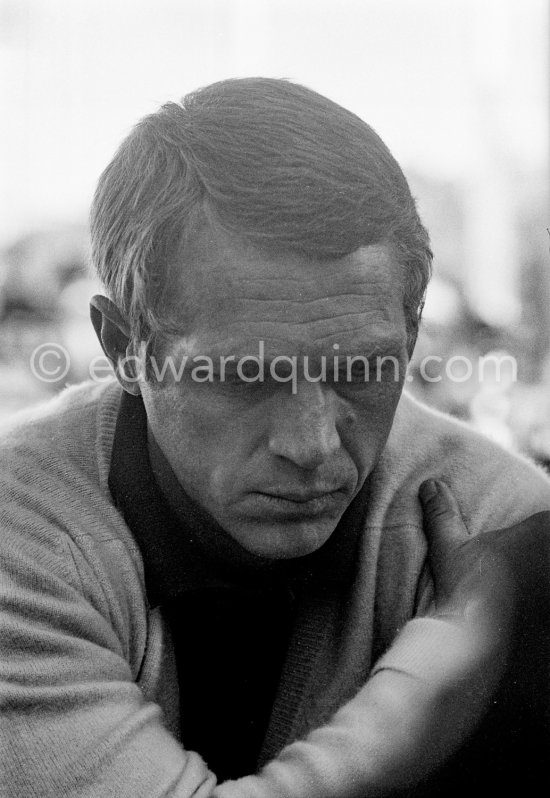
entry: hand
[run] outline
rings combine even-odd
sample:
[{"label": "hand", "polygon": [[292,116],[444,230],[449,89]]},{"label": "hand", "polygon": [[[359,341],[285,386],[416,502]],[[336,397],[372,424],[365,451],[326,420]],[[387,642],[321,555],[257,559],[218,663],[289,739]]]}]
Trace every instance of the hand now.
[{"label": "hand", "polygon": [[435,608],[438,613],[462,613],[482,608],[488,622],[497,624],[497,628],[507,626],[511,616],[515,598],[515,584],[503,543],[513,537],[516,527],[488,532],[472,538],[464,523],[457,503],[450,489],[443,481],[429,480],[421,484],[419,493],[424,512],[424,530],[428,544],[429,560],[435,587]]},{"label": "hand", "polygon": [[[468,701],[478,709],[479,720],[467,721],[466,727],[477,730],[470,740],[459,769],[452,769],[434,794],[471,794],[483,785],[490,785],[490,794],[529,793],[540,793],[540,784],[548,782],[548,751],[550,747],[550,558],[550,512],[540,512],[511,527],[482,533],[474,538],[469,535],[451,491],[444,483],[429,481],[421,486],[420,495],[424,512],[424,525],[435,588],[435,615],[463,613],[459,625],[468,631],[471,664],[469,685],[477,672],[482,676]],[[468,774],[475,776],[475,782],[470,782]]]}]

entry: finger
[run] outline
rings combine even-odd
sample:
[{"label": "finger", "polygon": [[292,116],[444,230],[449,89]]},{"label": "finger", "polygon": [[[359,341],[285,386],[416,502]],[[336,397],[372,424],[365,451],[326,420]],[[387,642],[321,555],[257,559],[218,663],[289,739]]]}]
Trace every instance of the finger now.
[{"label": "finger", "polygon": [[421,484],[419,494],[423,509],[424,529],[430,552],[430,558],[438,563],[448,558],[458,547],[469,539],[469,533],[463,522],[459,507],[449,487],[442,481],[431,479]]}]

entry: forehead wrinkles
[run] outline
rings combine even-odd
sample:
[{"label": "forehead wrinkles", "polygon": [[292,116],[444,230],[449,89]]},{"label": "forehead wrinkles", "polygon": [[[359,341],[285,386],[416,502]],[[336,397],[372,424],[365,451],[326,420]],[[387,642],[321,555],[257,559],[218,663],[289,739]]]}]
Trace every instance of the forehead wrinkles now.
[{"label": "forehead wrinkles", "polygon": [[242,331],[232,332],[223,337],[210,333],[200,337],[200,353],[214,358],[222,356],[236,358],[261,355],[270,360],[279,355],[303,357],[314,360],[322,356],[341,355],[400,355],[406,343],[406,335],[394,329],[369,327],[360,329],[314,334],[303,329],[299,334],[291,334],[287,331],[278,330],[273,332],[264,328],[256,334],[243,335]]},{"label": "forehead wrinkles", "polygon": [[183,286],[189,332],[238,334],[239,329],[261,336],[262,331],[276,335],[278,325],[301,337],[300,330],[308,337],[319,338],[386,324],[399,323],[403,305],[403,284],[401,271],[385,246],[369,246],[338,260],[318,262],[295,255],[270,257],[248,250],[239,251],[230,247],[216,252],[210,250],[208,263],[201,259],[190,266]]},{"label": "forehead wrinkles", "polygon": [[400,318],[397,313],[392,317],[388,312],[376,309],[353,313],[329,314],[319,318],[305,320],[301,318],[295,321],[291,319],[269,319],[264,317],[241,319],[227,318],[219,319],[211,325],[201,325],[197,330],[199,339],[203,342],[220,340],[237,345],[241,341],[265,340],[293,347],[298,350],[317,344],[354,342],[359,340],[375,344],[378,339],[398,340],[400,329]]}]

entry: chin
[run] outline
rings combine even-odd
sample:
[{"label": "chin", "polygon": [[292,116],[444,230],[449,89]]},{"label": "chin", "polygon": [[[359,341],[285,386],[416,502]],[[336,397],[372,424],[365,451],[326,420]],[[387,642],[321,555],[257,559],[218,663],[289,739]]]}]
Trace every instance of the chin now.
[{"label": "chin", "polygon": [[258,556],[274,559],[288,559],[301,557],[312,553],[324,545],[336,528],[337,522],[331,519],[330,521],[292,522],[287,522],[283,524],[274,524],[253,528],[240,528],[238,533],[232,535],[247,551]]}]

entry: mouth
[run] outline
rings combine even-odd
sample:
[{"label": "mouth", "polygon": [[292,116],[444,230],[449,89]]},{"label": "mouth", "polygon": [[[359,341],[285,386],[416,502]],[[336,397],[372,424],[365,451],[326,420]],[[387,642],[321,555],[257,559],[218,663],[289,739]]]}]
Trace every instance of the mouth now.
[{"label": "mouth", "polygon": [[330,490],[298,491],[284,491],[278,490],[258,491],[252,494],[256,503],[271,514],[288,518],[301,518],[332,514],[340,510],[346,496],[345,491],[341,488]]},{"label": "mouth", "polygon": [[343,492],[341,488],[337,488],[333,489],[327,489],[308,491],[290,491],[270,490],[259,492],[265,495],[291,502],[299,503],[306,503],[323,497],[327,497],[336,494],[340,494]]}]

